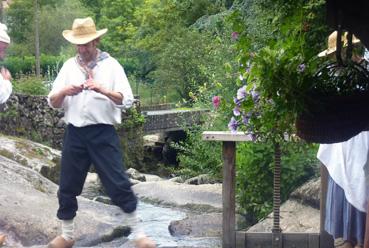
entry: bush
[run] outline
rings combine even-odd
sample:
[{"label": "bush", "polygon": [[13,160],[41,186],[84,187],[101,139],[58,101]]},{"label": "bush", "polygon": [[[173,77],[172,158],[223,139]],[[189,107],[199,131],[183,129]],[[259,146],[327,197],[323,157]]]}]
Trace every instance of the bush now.
[{"label": "bush", "polygon": [[39,78],[33,75],[34,76],[29,75],[31,76],[24,76],[18,79],[13,81],[13,87],[15,92],[24,94],[33,95],[47,95],[49,90],[48,89],[46,84],[44,78]]},{"label": "bush", "polygon": [[221,152],[221,142],[207,142],[202,140],[202,133],[203,129],[199,126],[195,126],[190,130],[186,130],[186,140],[178,143],[180,144],[171,144],[174,148],[178,150],[179,170],[174,171],[187,178],[197,176],[200,174],[208,174],[217,179],[221,179],[222,175],[221,174],[222,163]]},{"label": "bush", "polygon": [[[237,201],[240,205],[242,211],[251,223],[256,222],[271,212],[273,201],[273,180],[274,158],[274,149],[273,145],[269,143],[242,143],[238,146],[237,153]],[[304,144],[290,143],[286,143],[281,147],[282,151],[281,162],[281,198],[282,202],[288,199],[289,194],[296,188],[315,175],[317,171],[316,146]]]},{"label": "bush", "polygon": [[[15,78],[23,77],[21,75],[27,75],[34,74],[35,70],[35,57],[31,56],[18,57],[12,56],[14,57],[8,57],[3,61],[0,62],[0,66],[3,66],[7,68]],[[55,78],[56,75],[61,67],[61,66],[64,61],[63,57],[47,55],[42,54],[40,59],[41,75]]]}]

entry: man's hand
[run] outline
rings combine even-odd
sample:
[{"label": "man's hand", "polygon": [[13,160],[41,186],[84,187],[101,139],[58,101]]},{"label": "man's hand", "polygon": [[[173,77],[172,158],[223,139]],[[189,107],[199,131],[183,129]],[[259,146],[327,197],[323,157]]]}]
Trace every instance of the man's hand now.
[{"label": "man's hand", "polygon": [[90,78],[85,82],[84,87],[87,89],[92,90],[99,93],[106,95],[107,91],[102,86],[96,82],[91,78]]},{"label": "man's hand", "polygon": [[63,90],[63,94],[66,96],[73,96],[78,94],[83,91],[83,86],[82,84],[80,85],[70,85],[66,86]]},{"label": "man's hand", "polygon": [[115,104],[120,105],[122,104],[123,96],[121,93],[117,92],[111,91],[101,86],[101,84],[96,83],[91,77],[85,82],[84,87],[90,90],[97,92],[106,96],[115,103]]},{"label": "man's hand", "polygon": [[11,74],[5,67],[1,67],[0,72],[0,73],[4,79],[10,81],[12,78]]},{"label": "man's hand", "polygon": [[73,96],[79,94],[83,89],[83,84],[79,85],[69,85],[63,88],[62,90],[55,94],[51,96],[50,97],[50,104],[55,108],[60,108],[66,96]]}]

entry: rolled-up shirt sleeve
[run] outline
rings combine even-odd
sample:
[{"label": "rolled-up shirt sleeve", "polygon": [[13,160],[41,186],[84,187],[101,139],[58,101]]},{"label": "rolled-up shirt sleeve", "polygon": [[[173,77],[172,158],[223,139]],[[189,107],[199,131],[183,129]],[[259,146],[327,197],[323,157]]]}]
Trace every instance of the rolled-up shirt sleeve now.
[{"label": "rolled-up shirt sleeve", "polygon": [[[66,83],[66,68],[65,64],[64,64],[53,83],[52,89],[49,93],[47,99],[48,103],[51,108],[56,108],[51,105],[50,98],[51,96],[57,93],[65,87]],[[62,108],[64,107],[64,103],[63,102]]]},{"label": "rolled-up shirt sleeve", "polygon": [[6,102],[10,96],[12,92],[12,85],[10,81],[8,80],[3,79],[0,74],[0,104],[2,104]]},{"label": "rolled-up shirt sleeve", "polygon": [[114,78],[113,91],[121,93],[123,96],[122,104],[120,105],[116,105],[116,107],[125,109],[129,108],[133,105],[134,99],[134,97],[127,77],[122,66],[117,62],[117,64],[114,71]]}]

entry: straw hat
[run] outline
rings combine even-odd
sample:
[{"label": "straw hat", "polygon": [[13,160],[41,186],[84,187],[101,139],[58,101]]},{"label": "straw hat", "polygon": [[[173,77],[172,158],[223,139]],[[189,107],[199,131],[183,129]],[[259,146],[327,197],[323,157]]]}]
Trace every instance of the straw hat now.
[{"label": "straw hat", "polygon": [[[338,31],[335,31],[329,35],[328,40],[328,48],[318,54],[318,57],[324,57],[335,52],[336,50],[337,32]],[[347,36],[348,35],[347,32],[344,32],[343,37],[342,35],[343,47],[344,47],[348,45]],[[352,44],[360,43],[360,40],[353,35],[352,42]]]},{"label": "straw hat", "polygon": [[86,17],[88,18],[79,18],[75,19],[72,26],[72,30],[64,30],[62,34],[64,38],[70,42],[70,43],[80,45],[85,44],[103,35],[107,32],[107,28],[97,31],[96,28],[95,23],[91,17]]}]

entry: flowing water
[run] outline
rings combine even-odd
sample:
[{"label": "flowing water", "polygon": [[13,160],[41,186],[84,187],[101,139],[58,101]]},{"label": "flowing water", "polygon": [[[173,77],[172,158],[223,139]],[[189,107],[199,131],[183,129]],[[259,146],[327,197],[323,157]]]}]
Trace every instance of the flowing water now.
[{"label": "flowing water", "polygon": [[138,210],[139,218],[143,221],[139,223],[145,231],[148,234],[155,240],[159,247],[191,247],[212,248],[221,247],[221,242],[219,238],[193,238],[184,236],[180,237],[175,237],[171,236],[168,230],[169,223],[174,220],[180,220],[186,218],[186,213],[179,210],[169,209],[171,208],[165,208],[141,202],[139,203]]}]

